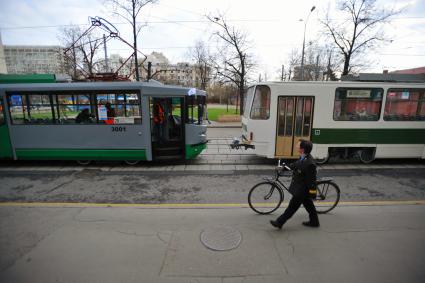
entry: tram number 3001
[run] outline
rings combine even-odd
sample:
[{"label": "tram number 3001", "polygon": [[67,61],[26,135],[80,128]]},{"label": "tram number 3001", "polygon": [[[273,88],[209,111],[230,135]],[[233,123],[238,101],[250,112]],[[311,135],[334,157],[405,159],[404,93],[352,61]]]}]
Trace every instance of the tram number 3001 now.
[{"label": "tram number 3001", "polygon": [[126,131],[126,127],[116,126],[111,128],[112,130],[112,132],[124,132]]}]

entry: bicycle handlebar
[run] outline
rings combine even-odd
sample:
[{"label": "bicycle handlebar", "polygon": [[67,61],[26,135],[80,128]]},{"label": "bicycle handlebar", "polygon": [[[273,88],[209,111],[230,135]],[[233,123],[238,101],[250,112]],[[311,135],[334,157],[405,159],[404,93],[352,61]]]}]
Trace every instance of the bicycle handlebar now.
[{"label": "bicycle handlebar", "polygon": [[283,161],[282,163],[280,159],[279,159],[277,168],[280,169],[284,169],[288,171],[292,171],[290,167],[288,167]]}]

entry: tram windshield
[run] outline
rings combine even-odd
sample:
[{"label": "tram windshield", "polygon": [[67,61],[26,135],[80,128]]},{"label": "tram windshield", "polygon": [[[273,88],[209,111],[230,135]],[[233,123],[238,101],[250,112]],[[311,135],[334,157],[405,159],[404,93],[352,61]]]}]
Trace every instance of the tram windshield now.
[{"label": "tram windshield", "polygon": [[247,89],[245,101],[244,108],[244,114],[243,114],[245,118],[247,118],[249,117],[251,102],[253,97],[254,91],[254,87],[251,87]]},{"label": "tram windshield", "polygon": [[186,111],[186,123],[193,124],[202,124],[204,120],[206,120],[207,116],[206,101],[206,97],[204,96],[189,96],[188,98],[187,96]]}]

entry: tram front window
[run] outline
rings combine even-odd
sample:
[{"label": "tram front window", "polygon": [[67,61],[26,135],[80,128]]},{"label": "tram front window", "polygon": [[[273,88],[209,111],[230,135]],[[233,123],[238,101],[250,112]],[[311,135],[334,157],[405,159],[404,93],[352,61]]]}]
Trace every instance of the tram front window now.
[{"label": "tram front window", "polygon": [[187,98],[186,109],[186,123],[193,124],[202,124],[203,122],[206,118],[207,113],[206,104],[206,97],[204,96],[191,96]]}]

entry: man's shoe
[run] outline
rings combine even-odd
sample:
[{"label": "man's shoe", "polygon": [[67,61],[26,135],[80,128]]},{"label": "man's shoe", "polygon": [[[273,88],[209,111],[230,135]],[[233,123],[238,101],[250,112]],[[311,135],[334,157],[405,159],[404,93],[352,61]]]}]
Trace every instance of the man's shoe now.
[{"label": "man's shoe", "polygon": [[321,225],[318,223],[313,223],[309,221],[301,223],[305,226],[312,227],[318,227]]},{"label": "man's shoe", "polygon": [[275,227],[279,229],[281,229],[283,225],[280,225],[277,221],[271,220],[270,219],[270,224]]}]

